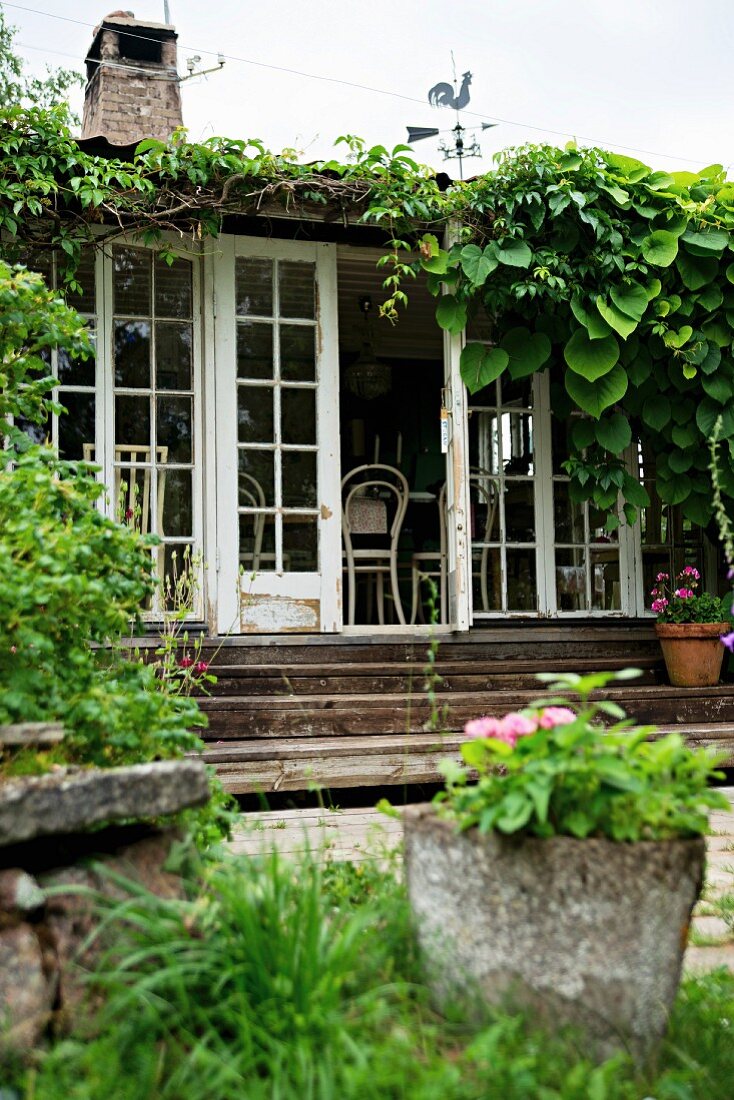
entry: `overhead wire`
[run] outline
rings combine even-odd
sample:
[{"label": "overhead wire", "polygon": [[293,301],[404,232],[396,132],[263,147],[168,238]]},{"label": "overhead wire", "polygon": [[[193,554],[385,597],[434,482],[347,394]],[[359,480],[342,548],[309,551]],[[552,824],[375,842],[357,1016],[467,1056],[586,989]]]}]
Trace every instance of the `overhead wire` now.
[{"label": "overhead wire", "polygon": [[[227,59],[235,62],[316,81],[334,84],[425,106],[424,99],[385,89],[326,75],[300,70],[195,46],[179,43],[180,49]],[[464,109],[463,115],[567,139],[572,135],[574,139],[601,147],[614,147],[639,154],[693,164],[700,164],[700,159],[670,154],[613,141],[605,141],[582,134],[575,133],[573,129],[561,130]],[[0,0],[0,7],[10,8],[88,28],[95,29],[96,24],[30,7],[5,0]],[[158,44],[160,39],[126,29],[124,33],[129,37]],[[58,51],[48,50],[61,56],[71,57]],[[39,47],[22,47],[41,51]],[[84,61],[96,59],[85,58]]]}]

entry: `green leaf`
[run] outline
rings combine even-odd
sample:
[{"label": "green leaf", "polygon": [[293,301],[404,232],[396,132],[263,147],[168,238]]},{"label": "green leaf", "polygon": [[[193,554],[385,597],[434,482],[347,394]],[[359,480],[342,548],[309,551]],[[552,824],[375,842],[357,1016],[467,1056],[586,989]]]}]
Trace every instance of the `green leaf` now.
[{"label": "green leaf", "polygon": [[566,371],[565,384],[568,394],[581,410],[598,419],[605,410],[621,400],[627,390],[628,384],[627,374],[622,366],[617,364],[606,374],[592,383],[572,370]]},{"label": "green leaf", "polygon": [[723,301],[723,294],[720,287],[716,284],[712,284],[703,290],[698,297],[698,302],[703,308],[709,312],[713,312],[721,306]]},{"label": "green leaf", "polygon": [[698,435],[692,423],[681,425],[677,424],[672,428],[671,435],[674,443],[681,449],[685,449],[694,445],[699,441]]},{"label": "green leaf", "polygon": [[724,229],[711,226],[696,231],[691,229],[690,224],[682,238],[689,250],[696,255],[703,256],[714,254],[720,255],[726,248],[730,239],[730,234]]},{"label": "green leaf", "polygon": [[453,294],[445,294],[439,301],[436,310],[436,321],[441,328],[453,334],[460,334],[466,325],[467,311],[466,304],[457,300]]},{"label": "green leaf", "polygon": [[702,527],[706,527],[713,515],[713,506],[710,496],[697,493],[691,493],[689,497],[682,503],[683,516],[692,522]]},{"label": "green leaf", "polygon": [[611,416],[599,420],[595,427],[597,441],[605,450],[618,455],[630,444],[632,436],[631,428],[628,419],[621,413],[617,412]]},{"label": "green leaf", "polygon": [[705,393],[719,403],[724,405],[734,394],[734,386],[730,378],[719,372],[701,378],[701,384]]},{"label": "green leaf", "polygon": [[682,474],[667,478],[658,477],[657,482],[658,493],[662,501],[673,505],[682,503],[689,495],[691,491],[691,481],[687,474]]},{"label": "green leaf", "polygon": [[707,397],[698,403],[696,410],[696,422],[699,429],[705,437],[710,437],[717,419],[721,414],[721,407],[712,399]]},{"label": "green leaf", "polygon": [[625,474],[622,489],[623,494],[626,500],[636,507],[640,508],[649,506],[650,502],[649,494],[645,488],[636,478],[629,474]]},{"label": "green leaf", "polygon": [[619,359],[619,346],[613,334],[601,339],[591,340],[585,329],[581,328],[574,332],[564,349],[564,357],[569,367],[587,381],[592,382],[611,371]]},{"label": "green leaf", "polygon": [[720,348],[728,347],[731,343],[732,339],[732,335],[728,327],[723,321],[716,319],[712,319],[703,323],[702,330],[707,339],[712,342]]},{"label": "green leaf", "polygon": [[674,473],[679,474],[685,473],[689,471],[692,465],[693,459],[692,455],[685,451],[675,450],[669,453],[668,460],[669,467]]},{"label": "green leaf", "polygon": [[642,410],[642,416],[644,423],[654,430],[659,432],[669,423],[671,416],[671,408],[669,400],[663,396],[656,396],[645,401]]},{"label": "green leaf", "polygon": [[551,343],[547,335],[541,332],[532,333],[526,328],[519,326],[509,330],[501,340],[500,346],[509,358],[509,373],[514,380],[530,375],[544,365],[551,353]]},{"label": "green leaf", "polygon": [[732,263],[727,266],[725,274],[728,281],[734,284],[734,263]]},{"label": "green leaf", "polygon": [[586,418],[582,418],[574,417],[572,421],[571,433],[571,437],[574,447],[580,451],[591,445],[595,440],[595,427],[594,422]]},{"label": "green leaf", "polygon": [[445,274],[448,268],[449,254],[446,250],[439,249],[437,254],[421,261],[421,265],[424,270],[432,274],[441,275]]},{"label": "green leaf", "polygon": [[[645,290],[637,284],[612,288],[610,294],[612,301],[619,311],[638,322],[642,319],[649,302],[648,296]],[[658,280],[658,289],[660,284]]]},{"label": "green leaf", "polygon": [[718,261],[714,258],[704,258],[696,256],[681,250],[678,255],[676,265],[685,286],[692,291],[698,290],[713,280],[718,269]]},{"label": "green leaf", "polygon": [[584,306],[577,295],[571,301],[571,309],[577,321],[586,328],[591,339],[600,339],[610,335],[612,331],[610,326],[602,319],[595,307],[588,309]]},{"label": "green leaf", "polygon": [[655,230],[642,241],[641,248],[642,255],[646,262],[661,267],[669,267],[674,261],[678,253],[678,237],[673,233],[666,230]]},{"label": "green leaf", "polygon": [[488,349],[481,343],[472,342],[467,344],[462,350],[460,361],[460,370],[462,379],[470,393],[474,394],[498,378],[507,366],[509,359],[507,353],[499,348]]},{"label": "green leaf", "polygon": [[527,269],[530,265],[532,261],[532,251],[524,241],[508,241],[499,244],[497,252],[497,258],[500,263],[510,266]]},{"label": "green leaf", "polygon": [[665,345],[672,348],[679,349],[688,342],[693,334],[692,326],[686,325],[680,328],[676,333],[674,330],[668,330],[665,334],[663,338]]},{"label": "green leaf", "polygon": [[596,300],[596,305],[599,312],[605,321],[617,332],[625,339],[637,328],[638,322],[621,312],[615,305],[607,303],[603,297],[599,296]]},{"label": "green leaf", "polygon": [[497,249],[493,242],[482,250],[476,245],[471,244],[464,247],[460,253],[462,270],[474,287],[483,285],[487,278],[498,266]]}]

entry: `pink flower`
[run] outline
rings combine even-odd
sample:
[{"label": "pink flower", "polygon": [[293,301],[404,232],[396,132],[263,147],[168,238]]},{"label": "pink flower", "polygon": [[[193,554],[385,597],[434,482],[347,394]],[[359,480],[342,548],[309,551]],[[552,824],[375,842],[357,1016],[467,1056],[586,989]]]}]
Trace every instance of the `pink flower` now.
[{"label": "pink flower", "polygon": [[686,588],[679,588],[675,590],[674,595],[677,597],[685,599],[690,598],[694,596],[693,590]]},{"label": "pink flower", "polygon": [[179,667],[183,669],[187,669],[194,665],[194,661],[192,657],[185,656],[180,659],[179,663]]},{"label": "pink flower", "polygon": [[542,711],[539,718],[539,724],[540,728],[547,729],[562,725],[568,724],[576,720],[576,714],[568,708],[556,706],[549,706]]},{"label": "pink flower", "polygon": [[519,737],[534,733],[538,727],[538,722],[517,712],[510,712],[499,721],[497,733],[494,735],[500,740],[514,747]]},{"label": "pink flower", "polygon": [[652,602],[651,608],[653,612],[658,613],[663,612],[668,605],[668,600],[664,598],[660,598]]},{"label": "pink flower", "polygon": [[196,663],[194,671],[198,674],[202,675],[207,672],[209,666],[206,661],[200,661]]},{"label": "pink flower", "polygon": [[669,575],[666,573],[662,572],[655,577],[657,582],[669,580]]},{"label": "pink flower", "polygon": [[696,580],[700,580],[700,574],[696,568],[689,565],[684,568],[681,575],[684,576],[691,577]]},{"label": "pink flower", "polygon": [[733,631],[721,636],[720,637],[720,641],[730,652],[734,652],[734,631]]},{"label": "pink flower", "polygon": [[729,567],[727,574],[727,579],[730,580],[734,579],[734,565],[733,565]]},{"label": "pink flower", "polygon": [[464,732],[467,737],[473,739],[481,738],[496,737],[499,729],[499,724],[498,719],[484,716],[470,721],[465,724]]},{"label": "pink flower", "polygon": [[128,508],[125,512],[124,518],[126,522],[132,520],[134,513],[132,509]]}]

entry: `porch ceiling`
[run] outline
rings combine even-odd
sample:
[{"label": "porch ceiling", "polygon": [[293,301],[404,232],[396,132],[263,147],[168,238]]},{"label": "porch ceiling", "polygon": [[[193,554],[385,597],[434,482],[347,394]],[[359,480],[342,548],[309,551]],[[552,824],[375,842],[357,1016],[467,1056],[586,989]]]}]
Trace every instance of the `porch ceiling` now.
[{"label": "porch ceiling", "polygon": [[361,349],[364,337],[364,324],[358,301],[363,295],[370,295],[373,301],[372,320],[371,324],[374,350],[378,356],[388,359],[410,359],[441,360],[443,355],[443,342],[442,333],[435,320],[436,303],[419,280],[410,280],[405,289],[409,298],[409,306],[395,326],[379,316],[379,306],[386,296],[381,284],[390,269],[376,267],[377,262],[384,253],[379,249],[370,249],[353,246],[340,246],[337,253],[338,304],[340,353],[345,354],[357,354]]}]

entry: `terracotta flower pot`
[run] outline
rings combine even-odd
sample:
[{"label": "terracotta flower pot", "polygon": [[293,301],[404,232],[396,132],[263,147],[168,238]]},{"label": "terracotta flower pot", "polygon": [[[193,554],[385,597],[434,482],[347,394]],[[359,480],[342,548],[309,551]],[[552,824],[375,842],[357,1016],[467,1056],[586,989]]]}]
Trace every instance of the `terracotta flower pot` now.
[{"label": "terracotta flower pot", "polygon": [[715,686],[719,680],[724,654],[724,648],[719,637],[729,631],[729,624],[724,622],[716,623],[679,623],[657,622],[655,627],[661,646],[671,685],[684,687]]},{"label": "terracotta flower pot", "polygon": [[496,833],[481,836],[476,828],[459,833],[451,822],[438,818],[432,806],[409,806],[402,812],[406,844],[406,878],[413,919],[434,998],[440,1006],[466,1001],[469,1012],[478,1002],[517,1005],[554,1026],[560,1022],[573,1024],[587,1031],[593,1053],[601,1059],[622,1047],[644,1060],[662,1037],[679,981],[690,916],[701,886],[705,851],[704,838],[624,843],[602,838],[504,836]]}]

